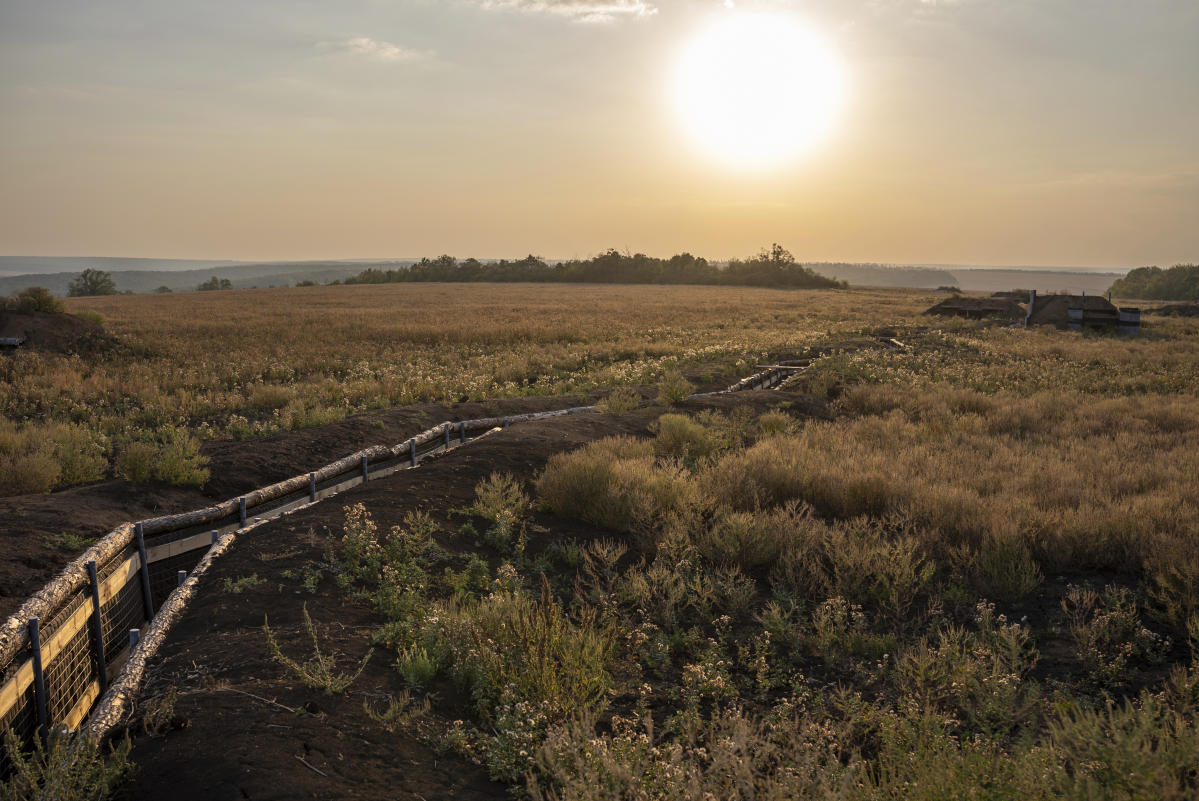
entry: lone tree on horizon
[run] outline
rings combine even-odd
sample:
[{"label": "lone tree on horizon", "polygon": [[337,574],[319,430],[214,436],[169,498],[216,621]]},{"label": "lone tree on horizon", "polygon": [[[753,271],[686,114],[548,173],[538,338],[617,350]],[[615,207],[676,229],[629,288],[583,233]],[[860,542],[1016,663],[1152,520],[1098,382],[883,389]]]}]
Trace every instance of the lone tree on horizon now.
[{"label": "lone tree on horizon", "polygon": [[109,272],[91,268],[83,270],[79,277],[70,282],[68,289],[68,295],[74,297],[104,295],[113,295],[118,293],[115,284]]}]

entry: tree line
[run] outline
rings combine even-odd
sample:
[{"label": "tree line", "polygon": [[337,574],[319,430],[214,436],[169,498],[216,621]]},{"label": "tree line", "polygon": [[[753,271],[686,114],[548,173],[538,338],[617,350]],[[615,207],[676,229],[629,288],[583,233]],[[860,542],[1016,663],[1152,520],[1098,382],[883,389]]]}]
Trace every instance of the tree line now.
[{"label": "tree line", "polygon": [[1199,300],[1199,265],[1187,264],[1180,264],[1164,270],[1155,266],[1138,268],[1131,271],[1123,278],[1114,282],[1110,289],[1111,294],[1119,297],[1152,300]]},{"label": "tree line", "polygon": [[472,258],[461,260],[446,254],[434,259],[425,258],[413,265],[386,270],[371,268],[344,280],[348,284],[370,284],[400,282],[540,282],[648,284],[706,284],[804,288],[844,288],[848,284],[824,276],[797,262],[789,251],[776,243],[747,260],[731,260],[727,265],[718,265],[686,252],[664,259],[640,253],[628,254],[611,249],[589,259],[577,259],[551,263],[532,255],[520,260],[485,262]]}]

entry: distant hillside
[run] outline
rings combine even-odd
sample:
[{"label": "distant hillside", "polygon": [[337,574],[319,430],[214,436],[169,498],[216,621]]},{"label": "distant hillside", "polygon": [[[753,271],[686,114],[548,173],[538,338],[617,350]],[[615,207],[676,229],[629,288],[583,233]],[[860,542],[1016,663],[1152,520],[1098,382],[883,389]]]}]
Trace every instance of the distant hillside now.
[{"label": "distant hillside", "polygon": [[78,273],[85,269],[90,268],[111,272],[118,271],[175,271],[230,266],[248,263],[229,260],[201,260],[95,257],[22,257],[0,256],[0,277],[50,274],[68,272]]},{"label": "distant hillside", "polygon": [[956,280],[952,274],[942,269],[923,267],[895,266],[878,264],[822,263],[805,263],[805,266],[820,274],[858,286],[930,288],[956,284]]},{"label": "distant hillside", "polygon": [[[162,285],[174,291],[195,290],[199,284],[215,276],[229,279],[235,288],[278,286],[289,286],[303,280],[325,283],[334,280],[341,280],[359,273],[368,265],[389,268],[410,264],[412,261],[348,262],[317,262],[235,263],[231,266],[206,266],[198,269],[144,270],[109,270],[118,290],[139,293],[152,292]],[[65,296],[71,281],[87,266],[99,269],[108,269],[96,263],[105,260],[79,260],[86,263],[76,271],[45,274],[28,274],[0,277],[0,295],[6,295],[29,286],[44,286],[56,295]],[[110,260],[120,262],[136,262],[142,260]]]},{"label": "distant hillside", "polygon": [[1024,269],[978,269],[953,269],[954,282],[961,290],[991,292],[1018,289],[1035,289],[1039,292],[1068,292],[1076,294],[1084,292],[1095,295],[1103,295],[1114,281],[1124,276],[1126,272],[1082,272]]},{"label": "distant hillside", "polygon": [[[119,291],[151,292],[163,285],[174,291],[190,291],[214,276],[229,279],[235,288],[289,286],[305,280],[323,283],[359,276],[366,270],[386,271],[418,264],[416,259],[306,261],[302,262],[252,262],[118,258],[72,258],[0,257],[0,297],[30,286],[44,286],[56,295],[65,296],[70,282],[86,267],[110,271]],[[1087,271],[1082,269],[990,268],[950,265],[899,265],[811,262],[800,265],[818,274],[856,286],[902,287],[930,289],[952,284],[966,291],[995,291],[1015,289],[1036,289],[1042,292],[1063,291],[1102,294],[1127,271]],[[464,262],[485,265],[505,264],[504,260],[483,259]],[[684,275],[665,283],[689,283]],[[561,280],[561,276],[555,277],[525,280]],[[549,263],[570,266],[573,262],[553,262]],[[692,275],[691,282],[707,283]],[[497,280],[480,276],[474,280]]]}]

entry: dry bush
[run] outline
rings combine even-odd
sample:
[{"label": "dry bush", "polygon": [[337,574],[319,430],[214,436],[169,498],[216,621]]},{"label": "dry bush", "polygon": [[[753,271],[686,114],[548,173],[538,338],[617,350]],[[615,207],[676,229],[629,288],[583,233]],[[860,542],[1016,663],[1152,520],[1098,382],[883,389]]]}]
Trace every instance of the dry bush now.
[{"label": "dry bush", "polygon": [[494,472],[475,486],[475,500],[468,512],[496,523],[503,518],[511,522],[521,519],[528,508],[529,500],[518,482],[508,473]]},{"label": "dry bush", "polygon": [[49,447],[49,443],[28,427],[20,428],[10,422],[0,420],[0,492],[9,495],[50,492],[56,485],[62,468]]},{"label": "dry bush", "polygon": [[302,608],[305,629],[312,642],[313,651],[311,658],[303,662],[299,662],[283,653],[264,615],[263,629],[272,658],[308,687],[322,690],[327,694],[343,694],[362,673],[373,653],[374,648],[368,649],[362,660],[352,672],[338,670],[336,653],[322,651],[316,624],[309,614],[305,603]]},{"label": "dry bush", "polygon": [[696,547],[700,554],[710,561],[720,564],[734,564],[746,571],[754,571],[774,562],[787,542],[787,533],[778,516],[743,512],[725,512],[720,514],[700,533],[696,535]]},{"label": "dry bush", "polygon": [[1015,532],[998,529],[989,533],[979,553],[973,561],[974,579],[983,596],[1010,603],[1019,601],[1038,587],[1043,579],[1043,574],[1023,539]]},{"label": "dry bush", "polygon": [[293,400],[294,390],[286,386],[270,384],[258,384],[251,389],[248,399],[248,404],[253,410],[270,412],[285,407]]},{"label": "dry bush", "polygon": [[642,400],[641,396],[631,388],[619,387],[607,395],[603,400],[596,404],[598,409],[609,414],[622,414],[638,408]]},{"label": "dry bush", "polygon": [[158,451],[154,445],[144,442],[131,442],[118,449],[114,470],[117,476],[133,483],[143,483],[150,480],[153,475],[155,461]]},{"label": "dry bush", "polygon": [[760,437],[770,437],[794,432],[798,426],[797,421],[791,416],[781,411],[770,411],[759,416],[757,420],[757,429]]},{"label": "dry bush", "polygon": [[537,483],[538,498],[553,512],[617,531],[652,535],[668,518],[690,515],[701,506],[699,492],[684,469],[672,463],[658,463],[652,453],[652,443],[625,437],[613,437],[594,442],[576,451],[552,456]]},{"label": "dry bush", "polygon": [[657,400],[660,405],[671,406],[682,401],[695,391],[695,386],[688,381],[679,370],[671,370],[666,372],[659,382]]},{"label": "dry bush", "polygon": [[656,423],[655,452],[659,457],[670,457],[692,461],[704,459],[714,452],[719,444],[705,426],[684,415],[678,414],[661,415]]}]

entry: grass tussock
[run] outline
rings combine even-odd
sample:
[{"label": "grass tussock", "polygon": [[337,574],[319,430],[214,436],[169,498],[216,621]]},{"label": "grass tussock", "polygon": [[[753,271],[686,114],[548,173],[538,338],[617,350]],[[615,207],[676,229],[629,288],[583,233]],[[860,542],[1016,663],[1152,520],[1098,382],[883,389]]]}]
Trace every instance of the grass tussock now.
[{"label": "grass tussock", "polygon": [[53,733],[46,744],[35,736],[31,751],[24,751],[11,729],[5,729],[3,740],[4,754],[12,772],[0,787],[0,798],[4,801],[59,801],[63,799],[75,799],[101,801],[118,796],[121,788],[137,769],[129,759],[131,744],[128,735],[105,751],[82,736],[64,733]]},{"label": "grass tussock", "polygon": [[321,650],[318,628],[304,605],[302,609],[305,630],[312,641],[312,657],[304,662],[300,662],[284,654],[265,617],[263,629],[273,659],[294,675],[307,687],[323,690],[327,694],[342,694],[358,679],[373,654],[373,649],[369,649],[356,668],[348,672],[338,669],[336,653]]}]

